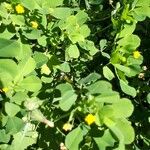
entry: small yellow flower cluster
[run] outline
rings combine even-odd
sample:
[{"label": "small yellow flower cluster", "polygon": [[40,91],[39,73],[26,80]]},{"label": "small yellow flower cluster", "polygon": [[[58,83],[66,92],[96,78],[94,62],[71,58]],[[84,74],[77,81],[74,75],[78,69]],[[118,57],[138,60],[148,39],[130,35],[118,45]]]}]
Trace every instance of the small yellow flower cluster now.
[{"label": "small yellow flower cluster", "polygon": [[95,124],[96,118],[94,115],[90,114],[88,114],[85,118],[85,122],[89,125],[93,124],[94,122]]},{"label": "small yellow flower cluster", "polygon": [[38,23],[35,21],[31,21],[31,26],[36,29],[38,28]]},{"label": "small yellow flower cluster", "polygon": [[65,123],[63,126],[63,130],[67,131],[71,131],[73,127],[73,125],[69,123]]},{"label": "small yellow flower cluster", "polygon": [[25,12],[25,11],[24,7],[20,4],[18,4],[15,8],[16,12],[19,14],[21,14]]},{"label": "small yellow flower cluster", "polygon": [[141,55],[139,51],[134,51],[133,53],[133,57],[136,59],[138,59]]}]

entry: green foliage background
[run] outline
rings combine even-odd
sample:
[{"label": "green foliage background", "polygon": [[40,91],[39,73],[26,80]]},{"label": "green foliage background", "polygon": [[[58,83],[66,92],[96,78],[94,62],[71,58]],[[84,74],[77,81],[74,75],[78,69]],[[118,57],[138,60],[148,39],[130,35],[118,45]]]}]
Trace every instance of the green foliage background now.
[{"label": "green foliage background", "polygon": [[[148,150],[150,147],[150,108],[149,66],[150,64],[149,57],[150,27],[150,0],[116,0],[112,1],[106,0],[4,0],[0,0],[0,104],[0,150],[55,150],[62,149],[59,144],[64,143],[66,149],[71,150]],[[96,122],[89,126],[85,121],[85,117],[89,114],[93,114],[96,118]],[[66,131],[62,128],[68,122],[72,127],[71,131]],[[19,4],[26,10],[22,13],[18,13],[16,7]],[[135,52],[140,52],[140,56],[137,59],[134,55]],[[32,26],[33,21],[37,23],[37,28]]]}]

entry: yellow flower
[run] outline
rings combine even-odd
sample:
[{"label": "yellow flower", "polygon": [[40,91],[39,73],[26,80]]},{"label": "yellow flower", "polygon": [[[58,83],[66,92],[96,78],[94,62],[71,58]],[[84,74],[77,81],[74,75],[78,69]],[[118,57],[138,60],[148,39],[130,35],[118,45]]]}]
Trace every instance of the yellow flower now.
[{"label": "yellow flower", "polygon": [[24,7],[20,4],[18,4],[15,8],[17,13],[20,14],[24,13],[25,11]]},{"label": "yellow flower", "polygon": [[136,59],[138,59],[141,55],[139,51],[134,51],[133,53],[133,57]]},{"label": "yellow flower", "polygon": [[38,23],[34,21],[31,21],[31,24],[33,28],[37,29],[38,27]]},{"label": "yellow flower", "polygon": [[72,130],[73,127],[74,126],[69,123],[65,123],[63,126],[63,130],[68,131]]},{"label": "yellow flower", "polygon": [[88,114],[85,118],[85,122],[89,125],[93,124],[94,123],[96,119],[94,115],[90,114]]},{"label": "yellow flower", "polygon": [[9,89],[6,87],[1,90],[6,93]]}]

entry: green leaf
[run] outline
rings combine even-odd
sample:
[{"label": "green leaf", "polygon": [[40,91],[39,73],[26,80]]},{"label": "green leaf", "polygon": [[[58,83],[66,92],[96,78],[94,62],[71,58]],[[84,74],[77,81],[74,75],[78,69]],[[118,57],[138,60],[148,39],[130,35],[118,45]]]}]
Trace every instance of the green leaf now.
[{"label": "green leaf", "polygon": [[20,70],[19,74],[23,74],[21,75],[25,76],[32,72],[35,68],[36,64],[33,58],[31,57],[25,60],[22,60],[19,64],[18,66]]},{"label": "green leaf", "polygon": [[40,45],[44,47],[47,45],[47,40],[46,42],[47,38],[47,37],[43,35],[42,37],[41,35],[41,37],[37,39],[39,44]]},{"label": "green leaf", "polygon": [[110,93],[105,93],[95,97],[95,101],[99,103],[116,103],[120,100],[120,96],[119,96],[118,92],[108,92]]},{"label": "green leaf", "polygon": [[81,26],[79,26],[78,22],[76,21],[78,21],[76,16],[72,15],[68,17],[67,18],[65,22],[61,22],[59,25],[60,28],[62,28],[60,29],[64,31],[65,29],[65,32],[70,40],[72,40],[70,41],[74,44],[78,42],[83,42],[88,35],[89,37],[90,31],[90,30],[87,25],[84,25],[84,24]]},{"label": "green leaf", "polygon": [[16,77],[18,71],[18,67],[16,63],[12,60],[8,59],[0,59],[0,80],[4,86],[9,86],[10,82],[12,82],[13,78],[15,78],[15,75]]},{"label": "green leaf", "polygon": [[20,107],[17,105],[13,103],[6,102],[5,105],[5,110],[8,115],[8,116],[12,117],[16,115],[20,110]]},{"label": "green leaf", "polygon": [[60,65],[60,61],[59,61],[57,56],[55,55],[50,56],[50,60],[49,58],[47,65],[51,70],[55,67],[59,65]]},{"label": "green leaf", "polygon": [[[45,28],[46,28],[48,23],[47,16],[43,14],[42,17],[42,23],[41,23],[44,27]],[[45,45],[45,43],[43,39],[42,42],[43,44],[41,45]]]},{"label": "green leaf", "polygon": [[78,47],[75,45],[70,45],[66,50],[66,55],[70,58],[77,58],[81,55],[80,54]]},{"label": "green leaf", "polygon": [[86,26],[85,24],[81,26],[79,30],[80,34],[85,38],[89,36],[90,34],[90,30],[87,25]]},{"label": "green leaf", "polygon": [[134,108],[133,105],[129,99],[126,99],[124,98],[122,99],[116,103],[113,103],[112,106],[114,110],[114,112],[113,113],[116,118],[125,118],[130,117],[133,112]]},{"label": "green leaf", "polygon": [[39,9],[41,8],[39,4],[38,3],[39,0],[29,1],[31,0],[21,0],[21,2],[23,5],[25,7],[30,10]]},{"label": "green leaf", "polygon": [[59,8],[54,8],[51,14],[53,16],[58,19],[64,19],[70,16],[71,14],[71,9],[66,7],[67,8],[63,7],[57,7]]},{"label": "green leaf", "polygon": [[15,79],[15,81],[19,81],[18,80],[20,81],[22,78],[30,73],[35,69],[36,65],[36,64],[33,58],[31,57],[27,58],[29,59],[23,59],[18,65],[19,72]]},{"label": "green leaf", "polygon": [[4,30],[1,34],[0,32],[0,37],[4,39],[4,38],[9,40],[10,39],[15,35],[15,33],[9,32],[7,28],[6,27],[5,32]]},{"label": "green leaf", "polygon": [[83,78],[78,82],[81,84],[90,84],[92,82],[93,83],[102,77],[101,76],[101,75],[95,72],[90,74],[84,78]]},{"label": "green leaf", "polygon": [[1,113],[1,118],[2,116],[1,120],[1,124],[3,128],[6,124],[9,118],[8,115],[5,115]]},{"label": "green leaf", "polygon": [[137,93],[136,92],[135,88],[134,88],[130,86],[124,81],[120,79],[120,85],[123,92],[127,94],[133,96],[131,97],[135,97]]},{"label": "green leaf", "polygon": [[107,58],[110,59],[110,55],[108,53],[103,52],[101,53],[102,55],[103,56]]},{"label": "green leaf", "polygon": [[20,132],[14,135],[13,134],[14,140],[12,142],[12,146],[14,150],[24,150],[29,146],[35,143],[36,143],[36,139],[33,137],[31,136],[34,135],[34,131],[31,135],[26,135],[26,131],[24,132]]},{"label": "green leaf", "polygon": [[137,2],[135,3],[136,5],[135,6],[139,7],[146,6],[150,6],[150,1],[148,0],[139,0],[134,2]]},{"label": "green leaf", "polygon": [[147,96],[147,100],[150,105],[150,92]]},{"label": "green leaf", "polygon": [[13,40],[11,40],[0,38],[0,57],[17,57],[20,53],[21,52],[20,45],[17,41]]},{"label": "green leaf", "polygon": [[59,69],[64,72],[70,72],[70,67],[68,62],[65,62],[61,64],[58,68]]},{"label": "green leaf", "polygon": [[21,43],[21,42],[20,40],[20,45],[21,51],[20,55],[16,58],[20,60],[24,59],[28,59],[30,56],[31,58],[32,52],[30,45]]},{"label": "green leaf", "polygon": [[135,136],[134,129],[132,127],[130,122],[125,119],[120,119],[122,120],[118,120],[116,124],[116,127],[120,130],[124,137],[124,142],[125,144],[129,144],[133,142]]},{"label": "green leaf", "polygon": [[138,14],[138,10],[137,13],[135,10],[133,13],[133,17],[138,21],[144,21],[146,18],[146,16],[139,13]]},{"label": "green leaf", "polygon": [[93,5],[98,5],[102,3],[104,1],[102,0],[89,0],[89,3]]},{"label": "green leaf", "polygon": [[130,34],[132,35],[123,38],[118,41],[117,44],[120,44],[118,45],[124,47],[127,51],[131,52],[135,50],[136,50],[137,47],[139,47],[141,39],[140,41],[140,38],[136,35]]},{"label": "green leaf", "polygon": [[77,95],[73,92],[75,91],[68,91],[64,93],[61,98],[59,102],[59,104],[60,108],[64,111],[68,111],[72,106],[73,105],[74,105],[77,98]]},{"label": "green leaf", "polygon": [[115,67],[121,71],[127,74],[130,74],[131,71],[130,68],[119,64],[114,64]]},{"label": "green leaf", "polygon": [[128,66],[130,70],[130,72],[125,74],[126,76],[131,77],[132,77],[140,73],[142,70],[140,66],[141,65],[133,65],[135,64]]},{"label": "green leaf", "polygon": [[18,71],[18,69],[17,65],[13,60],[9,59],[0,59],[0,73],[7,73],[11,75],[13,77],[15,77]]},{"label": "green leaf", "polygon": [[133,36],[131,34],[133,33],[136,27],[136,23],[138,22],[135,21],[129,24],[124,24],[124,27],[122,31],[120,32],[119,33],[119,37],[122,38],[130,36]]},{"label": "green leaf", "polygon": [[32,40],[36,40],[40,38],[41,36],[41,31],[36,29],[33,30],[29,33],[22,32],[24,33],[22,34],[28,38],[28,39]]},{"label": "green leaf", "polygon": [[80,26],[84,24],[88,18],[88,14],[87,13],[83,11],[80,11],[76,14],[77,22]]},{"label": "green leaf", "polygon": [[86,40],[82,42],[79,42],[80,47],[81,47],[86,50],[90,52],[89,53],[91,56],[95,55],[98,51],[98,50],[95,46],[93,41]]},{"label": "green leaf", "polygon": [[6,6],[1,4],[0,7],[0,15],[5,18],[8,13],[6,8],[4,7]]},{"label": "green leaf", "polygon": [[9,149],[9,145],[7,144],[1,144],[0,146],[1,150],[4,150]]},{"label": "green leaf", "polygon": [[143,57],[141,57],[137,59],[136,60],[133,56],[129,56],[127,59],[127,65],[141,65],[143,62]]},{"label": "green leaf", "polygon": [[118,147],[114,150],[125,150],[125,144],[130,144],[134,139],[134,133],[133,129],[129,123],[126,119],[118,119],[118,120],[114,122],[114,121],[106,117],[104,121],[104,122],[109,129],[110,129],[114,136],[113,137],[115,136],[118,140],[119,142]]},{"label": "green leaf", "polygon": [[106,66],[104,66],[103,69],[103,73],[105,78],[109,80],[111,80],[115,77],[112,71]]},{"label": "green leaf", "polygon": [[69,38],[72,42],[74,44],[78,42],[83,42],[85,40],[83,35],[78,32],[80,31],[76,32],[78,31],[74,31],[74,32],[69,34],[68,36]]},{"label": "green leaf", "polygon": [[12,21],[13,24],[21,26],[25,25],[25,21],[24,16],[20,15],[10,15],[10,17]]},{"label": "green leaf", "polygon": [[70,150],[78,150],[79,149],[79,145],[82,140],[83,140],[83,132],[80,126],[76,128],[69,133],[66,137],[65,142],[65,146]]},{"label": "green leaf", "polygon": [[112,92],[112,87],[110,83],[106,81],[100,80],[102,81],[98,81],[94,83],[87,87],[88,91],[89,89],[90,94],[95,94],[102,93],[100,94],[104,93],[107,93]]},{"label": "green leaf", "polygon": [[45,3],[45,5],[49,6],[47,7],[55,8],[55,7],[63,5],[63,1],[65,0],[47,0]]},{"label": "green leaf", "polygon": [[67,17],[65,22],[61,22],[63,23],[59,25],[61,26],[59,26],[62,30],[66,29],[69,33],[74,32],[74,29],[75,31],[77,27],[79,27],[77,23],[77,19],[76,16],[72,15],[70,16],[68,18]]},{"label": "green leaf", "polygon": [[47,63],[48,61],[48,57],[44,54],[40,52],[35,52],[33,57],[36,63],[36,67],[38,68]]},{"label": "green leaf", "polygon": [[61,84],[57,86],[57,89],[60,90],[61,94],[61,97],[59,99],[59,105],[62,110],[67,111],[72,107],[72,104],[73,106],[77,98],[77,96],[74,91],[71,85],[72,84],[66,83],[68,84]]},{"label": "green leaf", "polygon": [[[104,105],[99,111],[99,115],[98,113],[99,117],[99,120],[103,121],[101,122],[104,123],[102,122],[106,123],[105,120],[105,118],[112,118],[115,116],[113,114],[114,110],[112,106],[110,105]],[[113,124],[112,125],[115,123],[111,122],[113,123],[109,122],[109,125]]]},{"label": "green leaf", "polygon": [[107,40],[106,39],[102,39],[102,41],[101,39],[99,43],[100,47],[101,52],[102,51],[106,48],[107,44]]},{"label": "green leaf", "polygon": [[21,105],[23,101],[24,102],[28,97],[27,94],[24,92],[17,92],[11,99],[11,101],[17,103],[15,104]]},{"label": "green leaf", "polygon": [[33,75],[27,77],[19,84],[19,88],[25,89],[32,92],[35,92],[41,89],[42,86],[41,81],[39,78]]},{"label": "green leaf", "polygon": [[59,84],[56,88],[56,89],[60,90],[61,94],[63,94],[67,92],[68,91],[74,90],[73,89],[71,85],[72,84],[66,83],[64,84]]},{"label": "green leaf", "polygon": [[47,83],[51,83],[53,80],[53,78],[42,76],[41,78],[42,82]]},{"label": "green leaf", "polygon": [[24,126],[23,120],[17,117],[9,117],[6,125],[6,131],[7,133],[12,134],[19,132]]},{"label": "green leaf", "polygon": [[[116,122],[115,122],[107,117],[104,118],[104,123],[114,134],[117,138],[120,143],[124,143],[124,136],[122,132],[120,130],[116,125]],[[125,150],[124,148],[123,150]],[[120,121],[120,120],[119,119],[119,121]]]},{"label": "green leaf", "polygon": [[[146,19],[146,17],[149,17],[150,19],[150,8],[147,4],[146,6],[140,7],[135,8],[133,12],[133,17],[138,21],[142,21]],[[143,12],[143,10],[144,10],[144,11]]]},{"label": "green leaf", "polygon": [[113,147],[115,142],[115,140],[112,136],[109,130],[107,130],[109,129],[105,130],[104,135],[101,137],[94,137],[94,141],[96,142],[97,146],[100,150],[106,150],[107,147]]},{"label": "green leaf", "polygon": [[0,143],[8,143],[10,139],[10,135],[5,133],[5,130],[3,129],[1,130],[0,131]]}]

